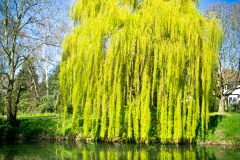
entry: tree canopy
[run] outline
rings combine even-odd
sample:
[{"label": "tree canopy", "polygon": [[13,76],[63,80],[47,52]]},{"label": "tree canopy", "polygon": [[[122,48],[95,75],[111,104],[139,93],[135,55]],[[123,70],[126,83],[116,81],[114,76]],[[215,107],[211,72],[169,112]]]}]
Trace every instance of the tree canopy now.
[{"label": "tree canopy", "polygon": [[149,140],[154,134],[163,143],[173,142],[194,141],[197,136],[203,137],[208,125],[208,116],[212,95],[213,69],[217,62],[217,55],[221,41],[221,28],[218,20],[205,18],[195,9],[198,1],[182,0],[108,0],[79,0],[73,3],[71,17],[75,25],[71,33],[65,36],[63,44],[62,58],[60,68],[60,82],[62,113],[66,115],[68,105],[72,105],[73,109],[72,122],[72,132],[79,132],[79,118],[83,114],[83,136],[96,139],[109,140],[119,137],[124,139],[144,142]]}]

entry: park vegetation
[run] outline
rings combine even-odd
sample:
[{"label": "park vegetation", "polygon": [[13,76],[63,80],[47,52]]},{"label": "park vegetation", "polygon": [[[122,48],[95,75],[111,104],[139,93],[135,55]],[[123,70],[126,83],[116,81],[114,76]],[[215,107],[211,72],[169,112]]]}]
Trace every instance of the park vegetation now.
[{"label": "park vegetation", "polygon": [[[72,3],[71,16],[73,26],[70,33],[65,36],[62,45],[62,50],[59,48],[63,35],[70,28],[62,17],[65,7],[60,5],[51,8],[55,1],[42,1],[46,8],[38,6],[39,2],[22,0],[18,2],[9,0],[9,3],[1,2],[5,8],[0,8],[1,14],[5,14],[0,19],[0,36],[1,40],[0,47],[0,114],[0,138],[6,139],[13,138],[36,139],[63,139],[95,141],[115,141],[134,142],[189,143],[206,141],[203,143],[240,143],[239,134],[234,134],[239,128],[235,122],[239,122],[239,114],[224,114],[223,111],[230,111],[230,107],[223,109],[222,104],[238,83],[237,80],[227,94],[223,93],[224,85],[228,83],[232,76],[239,76],[236,39],[239,38],[238,16],[239,4],[217,4],[209,7],[203,14],[197,10],[198,1],[182,0],[119,0],[79,0]],[[44,9],[49,8],[52,12],[47,13],[50,17],[44,17],[25,23],[26,18],[19,23],[26,27],[21,28],[17,26],[18,17],[13,18],[11,10],[19,13],[26,8],[15,7],[6,8],[14,3],[32,8],[36,12],[45,14]],[[51,58],[62,52],[60,65]],[[227,78],[224,73],[229,65],[233,74],[229,74]],[[212,111],[221,111],[223,115],[208,114]],[[59,13],[56,8],[62,8],[63,12]],[[32,26],[30,34],[28,26]],[[15,60],[9,59],[11,54]],[[33,16],[31,10],[26,10]],[[21,29],[15,33],[14,29]],[[12,81],[10,75],[14,75]],[[228,47],[229,41],[232,45]],[[15,67],[11,71],[11,66]]]}]

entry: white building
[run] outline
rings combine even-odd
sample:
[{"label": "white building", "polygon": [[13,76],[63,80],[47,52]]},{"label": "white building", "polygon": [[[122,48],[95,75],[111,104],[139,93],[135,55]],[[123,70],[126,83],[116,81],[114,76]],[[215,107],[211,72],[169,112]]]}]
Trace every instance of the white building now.
[{"label": "white building", "polygon": [[227,104],[235,104],[240,102],[240,85],[238,85],[234,91],[228,96],[227,100]]}]

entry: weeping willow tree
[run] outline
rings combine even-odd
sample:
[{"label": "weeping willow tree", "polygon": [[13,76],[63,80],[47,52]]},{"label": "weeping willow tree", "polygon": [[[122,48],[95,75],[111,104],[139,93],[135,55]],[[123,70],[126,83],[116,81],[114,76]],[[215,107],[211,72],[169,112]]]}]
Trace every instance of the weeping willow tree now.
[{"label": "weeping willow tree", "polygon": [[[63,115],[66,115],[68,105],[72,106],[73,110],[72,119],[72,131],[77,133],[79,125],[79,116],[83,116],[84,122],[82,127],[84,137],[105,140],[114,140],[117,136],[124,139],[144,142],[153,136],[163,143],[174,142],[193,142],[198,135],[203,138],[208,126],[208,113],[212,96],[213,68],[217,64],[216,60],[221,38],[221,29],[217,20],[204,18],[196,9],[198,1],[184,0],[78,0],[73,4],[71,16],[75,26],[71,33],[64,38],[60,74],[60,84]],[[63,123],[63,132],[67,123]]]}]

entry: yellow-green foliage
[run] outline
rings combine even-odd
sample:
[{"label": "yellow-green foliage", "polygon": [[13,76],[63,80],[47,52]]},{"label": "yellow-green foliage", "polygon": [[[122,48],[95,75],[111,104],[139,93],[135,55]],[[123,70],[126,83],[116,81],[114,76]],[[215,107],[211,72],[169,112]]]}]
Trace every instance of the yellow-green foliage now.
[{"label": "yellow-green foliage", "polygon": [[[215,19],[206,19],[196,9],[197,0],[78,0],[72,7],[71,17],[75,25],[71,33],[64,38],[60,75],[60,82],[63,110],[65,115],[69,104],[73,107],[73,131],[78,130],[78,118],[81,113],[84,118],[83,132],[84,137],[92,137],[111,140],[117,137],[138,141],[148,140],[149,136],[156,136],[164,143],[169,142],[194,141],[196,137],[196,129],[199,128],[199,136],[203,136],[207,129],[209,107],[212,94],[212,88],[213,66],[216,62],[217,54],[221,37],[221,29]],[[155,135],[150,135],[151,127],[156,128]]]}]

